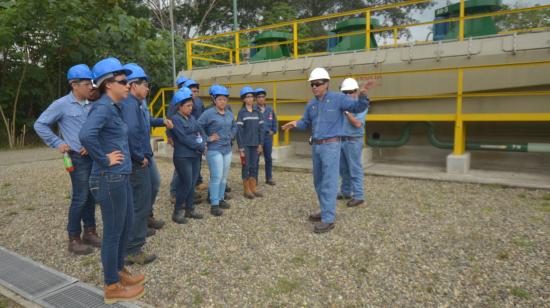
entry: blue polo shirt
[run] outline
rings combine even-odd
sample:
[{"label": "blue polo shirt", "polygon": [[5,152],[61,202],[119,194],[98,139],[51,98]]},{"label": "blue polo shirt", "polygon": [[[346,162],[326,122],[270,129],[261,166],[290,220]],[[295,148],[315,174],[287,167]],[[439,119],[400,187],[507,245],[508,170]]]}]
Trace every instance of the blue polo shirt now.
[{"label": "blue polo shirt", "polygon": [[302,117],[297,123],[297,128],[304,130],[309,127],[312,127],[312,136],[314,140],[326,139],[336,137],[346,136],[344,132],[343,125],[344,120],[347,121],[343,113],[345,110],[354,113],[359,113],[364,111],[369,105],[369,100],[367,96],[360,95],[357,101],[343,93],[333,92],[327,92],[324,97],[320,100],[315,97],[308,102],[305,112]]},{"label": "blue polo shirt", "polygon": [[[71,92],[67,95],[58,99],[48,106],[48,107],[35,122],[34,128],[38,136],[50,147],[55,148],[64,143],[68,144],[71,149],[78,152],[82,147],[81,143],[78,136],[82,126],[86,120],[91,106],[87,100],[84,104],[79,103]],[[62,139],[53,132],[50,126],[56,123],[61,131]]]},{"label": "blue polo shirt", "polygon": [[224,154],[231,152],[231,140],[235,137],[237,128],[234,119],[233,113],[227,109],[225,110],[224,114],[219,113],[215,107],[213,107],[204,111],[198,121],[200,125],[203,129],[208,137],[215,133],[219,135],[220,139],[214,142],[207,141],[208,151],[218,151]]},{"label": "blue polo shirt", "polygon": [[[91,175],[99,175],[102,173],[127,174],[131,174],[132,170],[131,156],[130,156],[128,140],[128,128],[122,117],[121,107],[117,104],[107,95],[104,95],[94,103],[88,115],[87,121],[83,124],[79,136],[81,144],[88,150],[89,156],[94,160]],[[121,151],[124,156],[122,163],[117,165],[109,166],[109,159],[106,155],[114,151]]]}]

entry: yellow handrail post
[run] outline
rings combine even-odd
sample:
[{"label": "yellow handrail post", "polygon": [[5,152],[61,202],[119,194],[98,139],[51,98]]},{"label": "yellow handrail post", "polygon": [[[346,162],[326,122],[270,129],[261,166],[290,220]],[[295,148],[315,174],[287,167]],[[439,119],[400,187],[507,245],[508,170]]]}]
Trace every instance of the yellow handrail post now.
[{"label": "yellow handrail post", "polygon": [[162,106],[161,104],[163,118],[166,118],[166,110],[165,97],[164,92],[165,94],[165,89],[162,89],[163,94],[162,97]]},{"label": "yellow handrail post", "polygon": [[296,60],[298,57],[298,23],[295,21],[293,24],[293,56]]},{"label": "yellow handrail post", "polygon": [[460,0],[460,11],[459,30],[459,40],[462,41],[464,40],[464,26],[465,8],[465,0]]},{"label": "yellow handrail post", "polygon": [[186,51],[187,59],[187,70],[192,70],[192,41],[187,41]]},{"label": "yellow handrail post", "polygon": [[[277,113],[277,84],[275,81],[273,84],[273,109],[275,113],[276,115]],[[273,136],[274,140],[273,139],[273,144],[275,147],[279,146],[279,135],[278,131],[279,131],[277,128],[277,133]],[[278,122],[277,125],[278,127]]]},{"label": "yellow handrail post", "polygon": [[366,12],[366,51],[370,51],[371,47],[371,40],[370,36],[371,26],[371,12],[372,11],[368,10]]},{"label": "yellow handrail post", "polygon": [[394,46],[395,48],[398,44],[398,29],[396,28],[393,29]]},{"label": "yellow handrail post", "polygon": [[240,51],[239,44],[240,46],[239,36],[239,32],[235,33],[235,64],[238,65],[240,64]]},{"label": "yellow handrail post", "polygon": [[290,130],[286,130],[285,132],[284,130],[284,145],[289,145],[290,143]]},{"label": "yellow handrail post", "polygon": [[465,128],[463,120],[463,113],[462,115],[463,107],[463,90],[464,70],[461,68],[458,69],[457,91],[456,114],[455,124],[454,141],[454,149],[453,153],[456,155],[460,155],[464,154],[465,150]]}]

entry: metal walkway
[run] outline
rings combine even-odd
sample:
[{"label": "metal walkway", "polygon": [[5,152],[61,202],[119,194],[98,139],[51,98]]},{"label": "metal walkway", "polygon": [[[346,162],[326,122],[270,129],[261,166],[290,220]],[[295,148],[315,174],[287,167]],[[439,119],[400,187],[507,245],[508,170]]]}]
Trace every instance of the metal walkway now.
[{"label": "metal walkway", "polygon": [[1,246],[0,247],[0,285],[30,301],[44,307],[65,307],[76,308],[81,307],[85,308],[92,307],[96,308],[105,307],[141,307],[131,303],[123,303],[111,305],[104,304],[102,291],[95,287],[81,282],[74,278],[40,264],[28,258],[19,255]]}]

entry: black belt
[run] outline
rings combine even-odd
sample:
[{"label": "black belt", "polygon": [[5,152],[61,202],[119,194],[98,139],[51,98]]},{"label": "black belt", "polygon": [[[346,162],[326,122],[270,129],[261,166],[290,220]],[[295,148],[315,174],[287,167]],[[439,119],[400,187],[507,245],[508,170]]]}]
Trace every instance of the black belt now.
[{"label": "black belt", "polygon": [[320,144],[330,143],[333,142],[337,142],[341,141],[341,137],[331,137],[333,138],[321,139],[313,140],[313,144],[314,143],[319,145]]},{"label": "black belt", "polygon": [[362,138],[364,137],[356,137],[348,136],[346,137],[341,137],[341,140],[344,141],[352,141],[357,140]]}]

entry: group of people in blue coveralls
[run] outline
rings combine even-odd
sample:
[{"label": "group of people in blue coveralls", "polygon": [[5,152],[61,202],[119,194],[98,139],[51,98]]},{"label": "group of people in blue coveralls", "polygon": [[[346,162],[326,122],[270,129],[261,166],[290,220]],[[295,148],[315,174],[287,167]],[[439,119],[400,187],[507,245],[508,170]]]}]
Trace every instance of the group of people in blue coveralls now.
[{"label": "group of people in blue coveralls", "polygon": [[[223,209],[229,209],[227,189],[227,181],[232,155],[233,139],[237,141],[242,164],[243,192],[245,197],[250,199],[263,196],[257,189],[259,155],[263,153],[266,161],[266,184],[275,185],[272,175],[272,153],[273,136],[277,131],[277,119],[273,109],[265,104],[266,92],[263,88],[253,89],[248,86],[242,87],[240,94],[243,104],[235,120],[232,109],[228,103],[229,93],[228,89],[221,85],[212,85],[209,89],[209,94],[212,100],[212,106],[206,109],[201,107],[205,105],[198,98],[199,84],[193,80],[185,80],[185,77],[180,77],[177,82],[183,84],[174,95],[168,112],[175,126],[167,131],[168,138],[174,149],[173,158],[175,171],[172,182],[171,194],[175,194],[174,209],[172,216],[173,221],[180,224],[186,223],[188,219],[200,219],[204,217],[195,211],[195,204],[202,202],[195,192],[200,176],[201,157],[205,155],[210,173],[208,192],[210,204],[210,213],[215,216],[223,216]],[[193,114],[198,101],[201,114]]]},{"label": "group of people in blue coveralls", "polygon": [[[210,173],[208,188],[212,216],[222,216],[222,209],[230,208],[225,195],[232,150],[232,141],[236,138],[242,165],[243,194],[247,198],[262,197],[257,188],[259,156],[263,153],[266,160],[266,183],[273,185],[271,154],[273,135],[277,133],[277,119],[273,109],[266,105],[266,91],[245,86],[239,92],[243,104],[235,119],[228,102],[229,90],[221,85],[212,85],[208,90],[214,106],[206,109],[198,97],[199,84],[191,80],[174,94],[171,104],[173,108],[171,119],[152,119],[147,107],[146,98],[149,92],[149,77],[139,65],[134,63],[122,65],[118,59],[110,57],[97,62],[91,70],[84,64],[75,65],[68,70],[67,77],[71,90],[69,94],[53,102],[37,119],[34,128],[44,142],[72,159],[74,171],[70,173],[72,192],[67,228],[69,236],[68,251],[77,254],[90,254],[93,246],[100,248],[104,277],[104,301],[108,303],[138,299],[144,294],[145,275],[130,273],[124,264],[152,262],[157,256],[145,254],[142,249],[150,228],[162,228],[164,222],[154,219],[153,208],[160,183],[160,177],[150,144],[150,126],[165,126],[174,146],[173,160],[176,172],[176,198],[172,219],[177,223],[185,223],[186,218],[202,218],[194,209],[194,192],[200,173],[201,157],[205,155]],[[347,206],[357,206],[363,202],[362,169],[359,173],[365,113],[368,106],[367,91],[372,84],[342,86],[343,93],[328,92],[329,75],[323,68],[315,68],[309,79],[315,98],[310,101],[302,118],[284,125],[283,129],[312,127],[314,183],[319,200],[321,211],[310,215],[310,219],[316,221],[314,232],[326,232],[334,227],[339,170],[343,178],[341,192],[342,198],[351,199]],[[95,202],[100,204],[103,226],[103,238],[96,233]],[[59,127],[61,136],[56,135],[50,127],[56,123]],[[202,110],[197,119],[193,114],[193,110]]]}]

